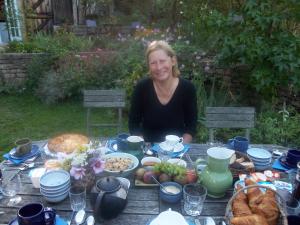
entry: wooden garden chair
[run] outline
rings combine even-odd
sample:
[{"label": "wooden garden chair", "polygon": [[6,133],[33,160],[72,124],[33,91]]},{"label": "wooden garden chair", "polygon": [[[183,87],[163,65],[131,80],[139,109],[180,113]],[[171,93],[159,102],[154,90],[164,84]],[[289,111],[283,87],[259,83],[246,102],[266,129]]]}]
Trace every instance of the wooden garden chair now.
[{"label": "wooden garden chair", "polygon": [[[122,127],[122,110],[125,106],[125,90],[85,90],[83,91],[84,97],[84,105],[87,109],[86,123],[87,125],[87,134],[90,135],[90,131],[91,127],[116,127],[118,133],[121,131]],[[91,114],[92,108],[112,108],[117,110],[118,112],[118,119],[116,123],[102,123],[104,124],[97,123],[93,123],[91,120]]]},{"label": "wooden garden chair", "polygon": [[205,116],[205,126],[210,129],[209,130],[209,141],[212,142],[214,141],[214,129],[219,128],[245,128],[245,136],[249,141],[250,139],[250,128],[253,128],[254,126],[255,108],[251,107],[206,107]]}]

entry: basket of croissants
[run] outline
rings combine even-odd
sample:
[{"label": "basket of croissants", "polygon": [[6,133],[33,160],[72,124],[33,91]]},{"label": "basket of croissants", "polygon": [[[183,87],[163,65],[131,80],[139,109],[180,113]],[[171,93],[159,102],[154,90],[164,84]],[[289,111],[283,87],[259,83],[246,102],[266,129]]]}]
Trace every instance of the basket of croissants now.
[{"label": "basket of croissants", "polygon": [[285,200],[275,191],[271,188],[260,185],[248,178],[245,181],[245,187],[238,185],[235,192],[227,204],[225,217],[227,224],[234,225],[288,225],[286,214]]}]

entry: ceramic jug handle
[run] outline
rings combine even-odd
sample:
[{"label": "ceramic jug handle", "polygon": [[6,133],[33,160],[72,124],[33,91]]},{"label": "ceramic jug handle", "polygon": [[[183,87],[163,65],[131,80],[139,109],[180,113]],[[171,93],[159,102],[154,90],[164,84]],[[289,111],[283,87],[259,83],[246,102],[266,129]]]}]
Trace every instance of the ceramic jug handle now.
[{"label": "ceramic jug handle", "polygon": [[198,178],[200,183],[201,183],[202,179],[201,173],[207,165],[207,164],[206,160],[202,158],[198,158],[195,162],[195,165],[197,173],[201,175],[197,177],[200,177]]},{"label": "ceramic jug handle", "polygon": [[103,196],[104,196],[105,192],[102,191],[101,190],[97,196],[95,204],[94,212],[98,212],[97,211],[99,208],[101,204]]}]

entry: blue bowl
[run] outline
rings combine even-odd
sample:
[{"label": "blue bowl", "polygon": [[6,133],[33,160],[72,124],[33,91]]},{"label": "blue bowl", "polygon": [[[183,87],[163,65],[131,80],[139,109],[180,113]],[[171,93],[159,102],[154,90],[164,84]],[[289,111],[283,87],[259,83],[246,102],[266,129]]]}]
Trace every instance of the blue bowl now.
[{"label": "blue bowl", "polygon": [[179,184],[175,182],[165,182],[161,184],[165,187],[166,191],[167,190],[173,193],[166,193],[160,186],[160,190],[159,195],[161,200],[166,202],[169,203],[176,203],[181,200],[182,196],[182,186]]}]

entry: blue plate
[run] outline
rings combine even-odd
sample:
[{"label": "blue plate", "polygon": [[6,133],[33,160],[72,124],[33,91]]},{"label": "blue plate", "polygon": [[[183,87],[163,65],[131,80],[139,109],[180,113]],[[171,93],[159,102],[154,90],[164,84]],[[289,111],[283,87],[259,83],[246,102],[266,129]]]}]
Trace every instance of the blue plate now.
[{"label": "blue plate", "polygon": [[39,147],[36,145],[32,145],[31,151],[28,153],[22,156],[16,156],[14,155],[16,151],[16,148],[13,148],[9,153],[10,158],[14,159],[18,159],[29,158],[32,156],[33,156],[39,151]]},{"label": "blue plate", "polygon": [[[55,225],[67,225],[67,222],[65,221],[57,215],[56,214]],[[17,218],[13,219],[12,221],[10,221],[8,225],[19,225],[18,220],[17,222]]]},{"label": "blue plate", "polygon": [[113,152],[117,152],[118,150],[117,140],[115,139],[109,139],[107,143],[107,146],[106,146],[109,150]]},{"label": "blue plate", "polygon": [[[186,144],[184,144],[184,147],[182,151],[178,152],[174,152],[172,153],[172,157],[179,157],[183,152],[184,154],[190,149],[190,145]],[[154,144],[152,147],[152,151],[156,153],[158,152],[160,148],[159,145],[160,144]]]}]

